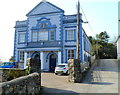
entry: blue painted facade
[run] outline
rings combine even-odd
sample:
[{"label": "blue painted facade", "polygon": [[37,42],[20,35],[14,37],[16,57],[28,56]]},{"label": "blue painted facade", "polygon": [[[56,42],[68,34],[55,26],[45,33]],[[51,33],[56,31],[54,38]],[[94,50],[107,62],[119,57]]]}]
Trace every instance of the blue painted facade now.
[{"label": "blue painted facade", "polygon": [[[56,62],[55,64],[57,65],[61,63],[67,63],[69,57],[70,58],[71,57],[76,58],[76,43],[77,15],[65,15],[63,10],[54,5],[49,2],[45,1],[42,1],[25,16],[27,16],[27,20],[23,21],[16,21],[15,29],[14,48],[14,61],[18,63],[21,68],[24,66],[26,58],[25,56],[27,56],[27,58],[32,58],[37,54],[39,54],[41,61],[41,69],[45,71],[49,71],[50,69],[50,58],[52,58],[51,55],[54,55],[55,59],[56,57]],[[81,19],[80,22],[80,56],[81,64],[83,64],[88,61],[88,57],[90,56],[91,50],[91,45],[85,32],[82,28],[82,13],[80,16]],[[36,35],[35,37],[33,36]]]}]

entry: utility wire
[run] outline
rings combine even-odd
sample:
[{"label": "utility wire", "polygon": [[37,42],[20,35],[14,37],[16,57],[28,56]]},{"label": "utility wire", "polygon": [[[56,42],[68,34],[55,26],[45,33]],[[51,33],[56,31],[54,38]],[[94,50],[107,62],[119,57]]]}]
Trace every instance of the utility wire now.
[{"label": "utility wire", "polygon": [[[87,18],[82,8],[82,6],[80,6],[80,7],[85,18],[88,23],[87,23],[90,29],[93,33],[95,35],[96,37],[96,35],[91,26],[90,23],[89,23]],[[98,46],[96,46],[96,51],[98,56],[98,48],[97,50]],[[98,40],[96,44],[98,45]]]},{"label": "utility wire", "polygon": [[[88,20],[83,10],[82,6],[80,6],[81,9],[86,21],[88,21]],[[89,22],[87,23],[91,31],[92,31],[94,35],[96,35],[91,26]]]}]

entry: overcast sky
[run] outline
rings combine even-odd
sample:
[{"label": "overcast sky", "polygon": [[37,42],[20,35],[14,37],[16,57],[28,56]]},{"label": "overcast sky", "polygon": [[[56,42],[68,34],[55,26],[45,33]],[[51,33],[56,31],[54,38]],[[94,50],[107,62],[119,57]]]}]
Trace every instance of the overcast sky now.
[{"label": "overcast sky", "polygon": [[[15,22],[18,20],[25,20],[27,19],[26,14],[38,4],[42,0],[0,0],[0,31],[0,59],[1,57],[4,61],[8,61],[9,58],[13,55],[14,45],[14,36],[15,28],[14,30]],[[94,35],[103,31],[107,31],[111,38],[112,39],[117,36],[118,28],[117,30],[118,10],[118,0],[80,0],[82,8],[83,9],[86,16],[91,27],[92,27],[92,31],[89,27],[88,24],[83,24],[83,26],[85,30],[88,35]],[[78,0],[48,0],[48,1],[61,8],[65,11],[65,14],[76,14],[76,4]],[[83,14],[83,20],[86,21],[86,20]]]}]

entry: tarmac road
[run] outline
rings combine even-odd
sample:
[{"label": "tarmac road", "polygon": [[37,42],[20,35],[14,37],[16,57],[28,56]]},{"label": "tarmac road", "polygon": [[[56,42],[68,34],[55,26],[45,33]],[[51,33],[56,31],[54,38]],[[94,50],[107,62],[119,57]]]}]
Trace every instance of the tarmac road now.
[{"label": "tarmac road", "polygon": [[41,74],[42,80],[41,78],[42,82],[41,83],[43,87],[42,91],[44,92],[42,93],[69,93],[67,94],[72,93],[118,93],[118,61],[114,59],[100,59],[102,60],[97,60],[93,66],[88,73],[85,79],[82,83],[72,83],[68,82],[68,76],[62,75],[64,76],[60,76],[53,74],[55,73],[43,73]]}]

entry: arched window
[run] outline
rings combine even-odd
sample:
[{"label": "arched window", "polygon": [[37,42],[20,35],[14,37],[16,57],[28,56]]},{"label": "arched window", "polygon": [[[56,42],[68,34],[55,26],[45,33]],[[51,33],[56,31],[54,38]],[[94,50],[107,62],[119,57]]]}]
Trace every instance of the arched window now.
[{"label": "arched window", "polygon": [[48,26],[48,24],[46,23],[41,23],[40,26],[40,28],[47,28]]}]

